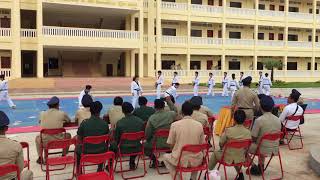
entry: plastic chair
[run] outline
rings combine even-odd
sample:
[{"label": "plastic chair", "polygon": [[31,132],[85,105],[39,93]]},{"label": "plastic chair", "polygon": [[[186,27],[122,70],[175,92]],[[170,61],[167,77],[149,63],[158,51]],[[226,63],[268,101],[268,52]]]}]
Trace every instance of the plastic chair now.
[{"label": "plastic chair", "polygon": [[246,119],[243,124],[247,129],[250,129],[253,121],[250,119]]},{"label": "plastic chair", "polygon": [[[48,143],[45,150],[46,164],[46,180],[49,180],[50,177],[49,172],[52,171],[56,171],[65,169],[66,165],[73,164],[72,179],[74,178],[75,170],[75,162],[76,164],[75,155],[76,157],[75,152],[73,156],[63,155],[60,157],[49,157],[50,154],[49,153],[50,150],[55,150],[60,149],[65,150],[71,146],[76,144],[76,140],[74,139],[64,139],[62,140],[55,140],[48,142]],[[61,166],[61,165],[65,166],[62,168],[50,169],[50,167],[55,166]]]},{"label": "plastic chair", "polygon": [[26,149],[27,153],[27,159],[24,160],[24,168],[28,168],[29,171],[30,167],[30,161],[29,148],[29,144],[26,142],[20,142],[21,145],[23,149]]},{"label": "plastic chair", "polygon": [[[225,178],[226,180],[228,179],[227,176],[226,167],[238,167],[241,169],[243,166],[249,168],[251,163],[250,159],[248,157],[248,151],[252,142],[252,140],[250,139],[247,139],[243,140],[238,140],[230,141],[225,144],[222,156],[220,160],[218,160],[218,170],[219,170],[221,165],[223,165],[224,169]],[[236,149],[238,150],[243,149],[245,150],[245,154],[244,155],[245,157],[245,161],[244,162],[234,163],[229,163],[225,162],[225,158],[226,152],[230,149]],[[249,172],[249,179],[251,180],[251,176]],[[237,173],[236,180],[239,175],[239,173]]]},{"label": "plastic chair", "polygon": [[66,130],[63,128],[58,128],[56,129],[42,129],[40,132],[40,148],[41,156],[40,154],[41,163],[41,167],[42,171],[46,171],[43,165],[43,151],[45,151],[46,147],[43,141],[43,135],[49,135],[51,136],[61,134],[63,133],[64,137],[65,140],[66,136]]},{"label": "plastic chair", "polygon": [[[78,176],[77,180],[101,180],[99,179],[108,180],[114,180],[114,177],[113,166],[115,158],[115,154],[112,152],[104,152],[106,153],[96,154],[86,154],[81,157],[80,163],[80,167],[83,173],[82,175]],[[91,173],[85,174],[85,168],[89,162],[90,165],[96,164],[95,165],[103,164],[103,167],[105,167],[105,165],[108,160],[108,172],[110,173],[104,172],[106,171]]]},{"label": "plastic chair", "polygon": [[[282,129],[282,132],[284,133],[285,139],[287,140],[287,144],[290,151],[291,150],[303,149],[303,143],[302,134],[300,129],[300,125],[295,129],[290,129],[286,128],[288,121],[299,121],[304,117],[301,115],[299,116],[290,116],[286,117],[286,120],[284,125]],[[290,144],[294,136],[298,137],[298,139],[300,139],[301,146],[294,148],[291,147]]]},{"label": "plastic chair", "polygon": [[167,174],[170,172],[160,172],[159,168],[158,159],[159,158],[161,153],[166,153],[171,151],[171,148],[167,147],[168,148],[158,148],[157,145],[157,140],[160,138],[168,138],[170,129],[160,129],[155,132],[154,138],[152,146],[152,151],[155,157],[156,161],[156,168],[158,172],[158,174]]},{"label": "plastic chair", "polygon": [[[144,145],[143,143],[145,139],[145,133],[142,131],[138,132],[130,133],[123,133],[121,136],[120,141],[118,145],[118,152],[116,158],[115,171],[116,173],[120,172],[123,179],[133,179],[143,177],[145,176],[147,172],[146,169],[146,165],[144,157]],[[124,157],[129,157],[131,156],[138,156],[137,164],[135,170],[139,164],[140,157],[142,159],[144,167],[144,171],[143,175],[138,176],[124,177],[124,172],[125,172],[134,171],[129,169],[127,170],[123,170],[123,166],[122,163],[125,162],[130,161],[121,159]],[[140,141],[141,143],[141,151],[136,152],[132,153],[122,153],[120,148],[124,141]],[[116,170],[118,161],[120,162],[120,171],[118,171]]]},{"label": "plastic chair", "polygon": [[20,174],[19,167],[17,165],[13,164],[8,164],[4,165],[0,165],[0,177],[3,176],[4,176],[10,173],[16,173],[17,175],[17,180],[20,180]]},{"label": "plastic chair", "polygon": [[[261,157],[266,157],[269,155],[262,154],[260,151],[261,144],[265,141],[277,142],[279,143],[280,138],[281,140],[282,132],[277,132],[275,133],[267,133],[263,135],[259,142],[255,153],[251,155],[253,155],[253,156],[251,160],[250,166],[251,166],[254,159],[257,156],[259,160],[259,165],[261,165],[262,164],[261,159]],[[277,154],[272,153],[272,154],[266,166],[266,167],[259,166],[262,173],[262,176],[263,180],[265,179],[264,175],[264,171],[266,170],[274,156],[278,156],[280,164],[281,172],[281,177],[275,179],[283,179],[284,174],[282,164],[280,152],[280,149],[279,149]],[[249,171],[248,173],[250,173]]]},{"label": "plastic chair", "polygon": [[[214,116],[210,117],[208,119],[210,129],[209,130],[211,131],[207,132],[207,133],[211,133],[210,134],[208,138],[208,141],[211,141],[212,139],[212,145],[213,149],[209,149],[209,152],[213,152],[213,151],[215,148],[215,144],[213,135],[214,129],[214,123],[216,119],[216,117]],[[204,131],[205,135],[206,133],[206,131],[208,130]]]},{"label": "plastic chair", "polygon": [[[183,180],[182,172],[183,173],[188,172],[193,173],[191,172],[196,172],[200,171],[199,177],[198,180],[200,179],[203,170],[204,172],[205,170],[206,179],[209,179],[208,172],[208,162],[209,158],[208,155],[209,150],[209,146],[206,142],[206,144],[192,145],[185,145],[181,150],[179,157],[178,163],[176,167],[176,172],[174,178],[174,180],[176,180],[177,175],[178,171],[180,175],[180,179]],[[187,152],[196,154],[201,152],[204,153],[202,164],[196,167],[183,167],[182,163],[181,165],[182,154]]]}]

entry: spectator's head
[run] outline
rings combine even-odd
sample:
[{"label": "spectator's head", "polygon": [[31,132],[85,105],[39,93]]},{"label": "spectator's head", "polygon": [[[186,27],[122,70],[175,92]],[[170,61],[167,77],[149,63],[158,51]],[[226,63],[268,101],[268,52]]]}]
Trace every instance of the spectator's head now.
[{"label": "spectator's head", "polygon": [[165,106],[165,104],[164,99],[155,99],[154,104],[154,108],[157,110],[163,110]]},{"label": "spectator's head", "polygon": [[268,77],[269,74],[267,73],[265,73],[265,77]]},{"label": "spectator's head", "polygon": [[53,96],[47,103],[47,105],[50,109],[53,108],[59,109],[59,98],[55,96]]},{"label": "spectator's head", "polygon": [[5,75],[3,74],[1,74],[0,77],[1,80],[4,80],[5,79]]},{"label": "spectator's head", "polygon": [[81,102],[83,106],[87,108],[87,107],[91,107],[90,106],[93,101],[92,97],[90,95],[86,94],[85,94],[82,99]]},{"label": "spectator's head", "polygon": [[123,102],[123,101],[122,97],[118,96],[114,98],[113,104],[116,106],[122,106]]},{"label": "spectator's head", "polygon": [[193,97],[192,97],[190,101],[193,107],[193,110],[200,110],[202,103],[202,98],[199,96],[195,96]]},{"label": "spectator's head", "polygon": [[143,96],[141,96],[138,98],[138,102],[139,106],[146,106],[148,102],[147,98]]},{"label": "spectator's head", "polygon": [[138,76],[134,76],[133,79],[133,81],[139,81],[139,77]]},{"label": "spectator's head", "polygon": [[234,78],[235,80],[235,74],[234,73],[231,75],[233,80]]},{"label": "spectator's head", "polygon": [[244,72],[240,72],[240,76],[243,76],[244,74]]},{"label": "spectator's head", "polygon": [[246,115],[244,111],[242,110],[236,110],[234,114],[234,119],[237,124],[243,124],[246,119]]},{"label": "spectator's head", "polygon": [[252,81],[252,77],[250,76],[247,77],[242,80],[243,87],[244,86],[250,87]]},{"label": "spectator's head", "polygon": [[90,106],[90,111],[92,115],[99,117],[100,115],[101,109],[102,111],[103,105],[100,103],[102,102],[96,101],[94,102],[92,102]]},{"label": "spectator's head", "polygon": [[178,83],[173,83],[173,85],[177,90],[179,88],[180,84]]},{"label": "spectator's head", "polygon": [[199,74],[197,70],[195,73],[195,76],[199,76],[197,75]]},{"label": "spectator's head", "polygon": [[131,103],[127,102],[124,102],[122,105],[122,112],[126,115],[127,115],[132,113],[134,109]]},{"label": "spectator's head", "polygon": [[0,111],[0,135],[4,135],[7,130],[8,130],[8,126],[10,122],[8,116],[2,111]]},{"label": "spectator's head", "polygon": [[262,94],[258,94],[258,96],[259,100],[260,100],[266,96],[268,95]]},{"label": "spectator's head", "polygon": [[213,73],[209,73],[209,76],[212,77],[213,75]]},{"label": "spectator's head", "polygon": [[274,102],[272,98],[269,96],[265,96],[260,99],[260,103],[261,109],[265,112],[271,112],[274,106]]},{"label": "spectator's head", "polygon": [[185,101],[182,105],[182,114],[185,116],[191,116],[193,113],[193,107],[190,101]]},{"label": "spectator's head", "polygon": [[224,76],[226,77],[227,76],[227,72],[224,72]]},{"label": "spectator's head", "polygon": [[161,73],[162,75],[162,71],[159,70],[157,73],[160,77]]},{"label": "spectator's head", "polygon": [[176,72],[174,72],[174,76],[177,76],[179,74]]},{"label": "spectator's head", "polygon": [[86,85],[85,90],[84,89],[85,94],[87,94],[91,91],[92,87],[91,85]]},{"label": "spectator's head", "polygon": [[288,96],[288,101],[289,105],[291,103],[299,102],[298,101],[301,95],[301,93],[295,89],[293,89],[289,97]]}]

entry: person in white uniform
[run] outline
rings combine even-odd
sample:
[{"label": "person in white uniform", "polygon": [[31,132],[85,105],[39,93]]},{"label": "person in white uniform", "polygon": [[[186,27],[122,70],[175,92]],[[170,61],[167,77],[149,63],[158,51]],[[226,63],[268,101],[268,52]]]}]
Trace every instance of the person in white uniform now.
[{"label": "person in white uniform", "polygon": [[139,107],[138,106],[138,99],[141,95],[142,96],[143,89],[142,88],[139,82],[139,78],[138,76],[134,76],[133,79],[132,83],[131,84],[132,102],[132,106],[135,108]]},{"label": "person in white uniform", "polygon": [[224,72],[224,76],[222,82],[223,91],[222,96],[229,96],[228,90],[228,86],[229,80],[227,76],[227,72]]},{"label": "person in white uniform", "polygon": [[235,77],[235,74],[232,74],[232,79],[229,81],[228,86],[229,91],[230,89],[231,95],[231,99],[232,99],[236,91],[238,90],[239,86],[237,81]]},{"label": "person in white uniform", "polygon": [[174,72],[173,80],[172,81],[172,85],[176,83],[179,83],[179,79],[178,74],[177,72]]},{"label": "person in white uniform", "polygon": [[210,96],[208,95],[214,96],[215,95],[214,92],[213,87],[214,89],[215,84],[214,77],[213,79],[213,74],[211,73],[209,73],[208,87],[208,91],[207,95]]},{"label": "person in white uniform", "polygon": [[156,99],[160,99],[161,95],[161,88],[164,83],[164,78],[161,71],[158,71],[157,75],[158,73],[156,84],[155,82],[156,92]]},{"label": "person in white uniform", "polygon": [[177,91],[178,87],[179,89],[180,84],[179,83],[175,83],[164,92],[164,96],[165,98],[168,97],[172,96],[175,100],[176,100],[178,96]]},{"label": "person in white uniform", "polygon": [[238,83],[240,88],[244,87],[243,86],[242,80],[244,79],[243,75],[244,77],[244,72],[240,72],[240,74],[239,83]]},{"label": "person in white uniform", "polygon": [[81,91],[79,96],[78,99],[79,108],[83,107],[82,103],[82,99],[85,94],[87,94],[91,96],[90,93],[90,92],[92,88],[92,86],[90,85],[86,85],[85,89]]},{"label": "person in white uniform", "polygon": [[0,101],[5,101],[3,100],[7,101],[8,104],[10,108],[15,109],[16,107],[16,106],[13,102],[9,96],[8,90],[9,86],[8,88],[8,82],[9,81],[5,80],[5,75],[0,75],[1,82],[0,87]]},{"label": "person in white uniform", "polygon": [[263,75],[261,71],[259,73],[259,79],[258,90],[258,94],[263,94],[263,83],[262,85]]},{"label": "person in white uniform", "polygon": [[271,89],[272,83],[269,77],[268,78],[268,73],[265,73],[265,75],[262,80],[263,87],[262,91],[263,89],[263,94],[270,96],[268,95],[270,95],[270,91]]},{"label": "person in white uniform", "polygon": [[200,79],[199,78],[197,70],[195,73],[195,80],[194,78],[193,83],[194,89],[193,87],[194,96],[198,96],[199,90]]}]

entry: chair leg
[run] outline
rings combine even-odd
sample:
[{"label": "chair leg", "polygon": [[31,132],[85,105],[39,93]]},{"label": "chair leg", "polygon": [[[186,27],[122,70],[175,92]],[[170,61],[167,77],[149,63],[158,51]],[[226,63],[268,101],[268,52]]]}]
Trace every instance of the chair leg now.
[{"label": "chair leg", "polygon": [[223,165],[224,168],[225,180],[228,180],[227,176],[226,167],[227,166]]},{"label": "chair leg", "polygon": [[280,152],[279,150],[278,155],[280,164],[281,172],[281,180],[284,176],[284,173],[282,163]]},{"label": "chair leg", "polygon": [[174,176],[174,180],[176,180],[177,172],[178,172],[177,169]]},{"label": "chair leg", "polygon": [[264,173],[264,168],[262,163],[261,156],[258,156],[258,160],[259,164],[258,165],[261,171],[262,177],[263,180],[265,180]]},{"label": "chair leg", "polygon": [[302,150],[304,145],[303,144],[303,139],[301,138],[303,138],[301,133],[300,126],[298,129],[300,141],[301,143],[301,148]]}]

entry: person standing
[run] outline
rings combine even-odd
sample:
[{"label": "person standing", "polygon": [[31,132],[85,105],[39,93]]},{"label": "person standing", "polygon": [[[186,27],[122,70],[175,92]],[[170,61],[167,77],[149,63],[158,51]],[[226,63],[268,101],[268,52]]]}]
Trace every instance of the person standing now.
[{"label": "person standing", "polygon": [[229,82],[228,85],[228,89],[230,89],[231,95],[231,99],[232,99],[236,91],[238,90],[239,86],[237,80],[236,82],[235,74],[232,74],[232,78]]},{"label": "person standing", "polygon": [[200,79],[199,78],[198,72],[196,70],[195,74],[195,78],[193,82],[193,83],[194,89],[193,87],[194,96],[198,96],[199,90]]},{"label": "person standing", "polygon": [[265,75],[262,80],[263,95],[264,94],[268,96],[270,95],[270,91],[271,89],[272,83],[269,77],[268,78],[268,73],[265,73]]},{"label": "person standing", "polygon": [[263,94],[263,75],[261,71],[259,71],[259,77],[258,90],[258,94]]},{"label": "person standing", "polygon": [[132,83],[131,84],[132,102],[132,106],[135,108],[138,107],[138,98],[143,95],[142,94],[143,91],[139,81],[139,77],[138,76],[134,76],[133,79]]},{"label": "person standing", "polygon": [[213,89],[215,85],[215,80],[214,82],[213,74],[211,73],[209,73],[208,87],[208,91],[207,95],[210,96],[208,95],[214,96],[214,90]]},{"label": "person standing", "polygon": [[229,80],[227,76],[227,72],[224,72],[224,76],[222,82],[223,91],[222,96],[229,96],[228,90],[228,86]]},{"label": "person standing", "polygon": [[238,83],[240,88],[244,87],[243,86],[242,81],[244,77],[242,76],[244,76],[244,72],[240,72],[240,74],[239,83]]},{"label": "person standing", "polygon": [[79,104],[79,108],[83,107],[82,100],[83,96],[86,95],[86,94],[91,96],[90,93],[90,92],[92,88],[92,86],[90,85],[86,85],[85,89],[81,91],[79,96],[78,99]]},{"label": "person standing", "polygon": [[16,107],[16,106],[13,102],[9,96],[8,89],[9,89],[8,84],[8,80],[5,79],[5,75],[1,74],[3,75],[0,75],[1,82],[0,85],[0,101],[6,100],[10,108],[15,109]]},{"label": "person standing", "polygon": [[179,79],[178,74],[177,72],[174,72],[173,80],[172,81],[172,85],[176,83],[179,83]]},{"label": "person standing", "polygon": [[161,95],[161,88],[164,83],[164,78],[161,71],[158,71],[158,75],[157,80],[155,84],[156,88],[156,99],[160,99]]}]

